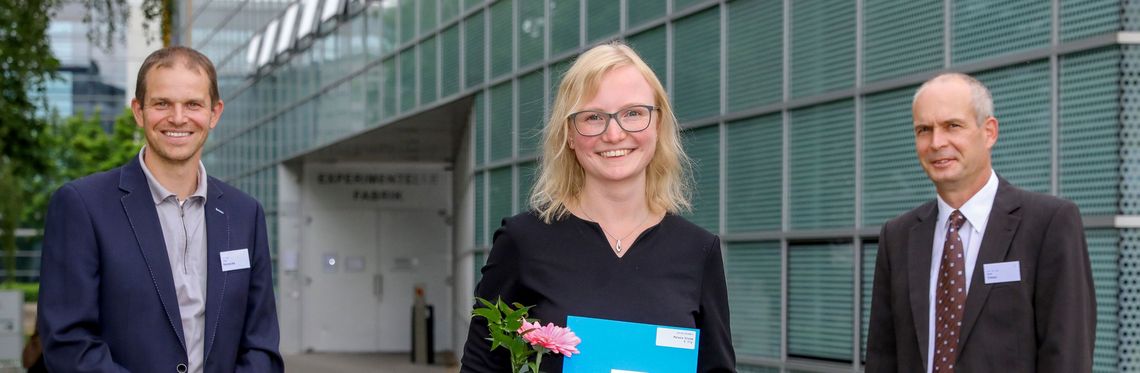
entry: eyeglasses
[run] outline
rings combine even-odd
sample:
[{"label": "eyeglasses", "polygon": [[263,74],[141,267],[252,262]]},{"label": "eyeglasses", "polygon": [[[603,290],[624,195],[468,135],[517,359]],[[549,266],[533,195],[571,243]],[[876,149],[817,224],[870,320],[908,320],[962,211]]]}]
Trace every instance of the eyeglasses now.
[{"label": "eyeglasses", "polygon": [[583,136],[598,136],[605,132],[611,119],[615,120],[620,128],[627,132],[639,132],[647,129],[652,121],[652,113],[660,109],[649,105],[634,105],[622,109],[615,113],[608,113],[596,111],[582,111],[570,114],[569,118],[578,133]]}]

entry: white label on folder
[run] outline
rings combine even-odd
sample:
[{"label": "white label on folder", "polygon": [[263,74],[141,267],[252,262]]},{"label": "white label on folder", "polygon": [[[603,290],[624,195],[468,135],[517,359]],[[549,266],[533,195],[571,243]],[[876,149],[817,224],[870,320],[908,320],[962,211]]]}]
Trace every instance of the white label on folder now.
[{"label": "white label on folder", "polygon": [[665,328],[657,328],[656,339],[656,346],[679,348],[686,349],[695,349],[696,345],[696,331]]},{"label": "white label on folder", "polygon": [[611,368],[610,373],[645,373],[647,372],[634,371],[626,370],[612,369]]}]

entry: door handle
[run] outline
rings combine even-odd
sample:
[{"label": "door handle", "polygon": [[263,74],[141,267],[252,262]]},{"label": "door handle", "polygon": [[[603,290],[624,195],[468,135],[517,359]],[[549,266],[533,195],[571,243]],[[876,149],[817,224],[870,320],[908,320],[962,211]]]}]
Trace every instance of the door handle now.
[{"label": "door handle", "polygon": [[382,299],[383,293],[383,274],[375,274],[373,277],[373,293],[378,300]]}]

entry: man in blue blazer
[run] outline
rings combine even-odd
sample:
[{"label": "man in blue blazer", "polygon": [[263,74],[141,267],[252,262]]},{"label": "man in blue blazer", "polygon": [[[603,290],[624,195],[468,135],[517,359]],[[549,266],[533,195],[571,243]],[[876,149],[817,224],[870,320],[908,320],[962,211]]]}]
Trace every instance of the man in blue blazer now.
[{"label": "man in blue blazer", "polygon": [[206,56],[186,47],[168,47],[152,53],[140,68],[132,111],[145,136],[147,144],[136,159],[117,169],[84,177],[64,185],[53,195],[48,210],[42,259],[39,322],[47,367],[54,372],[283,372],[283,363],[278,350],[279,336],[264,212],[258,201],[206,174],[200,160],[203,145],[225,108],[218,94],[215,68]]}]

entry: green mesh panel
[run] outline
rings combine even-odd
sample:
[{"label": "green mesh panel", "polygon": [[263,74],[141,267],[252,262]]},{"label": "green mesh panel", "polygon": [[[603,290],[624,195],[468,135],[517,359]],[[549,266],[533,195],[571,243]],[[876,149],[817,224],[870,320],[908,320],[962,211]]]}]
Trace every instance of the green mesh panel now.
[{"label": "green mesh panel", "polygon": [[666,74],[667,70],[667,48],[666,50],[667,37],[665,26],[659,26],[628,37],[629,46],[634,49],[654,72],[663,86],[667,86],[667,78]]},{"label": "green mesh panel", "polygon": [[692,194],[692,211],[685,216],[694,223],[712,232],[719,231],[719,135],[719,126],[709,126],[681,133],[684,143],[684,149],[693,161],[694,187]]},{"label": "green mesh panel", "polygon": [[446,23],[459,15],[460,11],[461,4],[461,0],[440,0],[440,19],[442,23]]},{"label": "green mesh panel", "polygon": [[1002,1],[980,0],[959,0],[953,2],[952,29],[952,59],[955,64],[980,60],[1029,49],[1048,46],[1050,39],[1051,15],[1051,5],[1049,1],[1031,0],[1008,0]]},{"label": "green mesh panel", "polygon": [[383,54],[391,53],[399,43],[399,28],[398,30],[399,9],[395,7],[382,7],[381,14],[382,20],[380,26],[381,27],[380,34],[381,39],[380,52]]},{"label": "green mesh panel", "polygon": [[726,198],[727,232],[732,233],[781,230],[782,199],[782,171],[783,127],[780,113],[733,122],[726,125]]},{"label": "green mesh panel", "polygon": [[434,30],[437,25],[436,17],[437,17],[437,0],[419,0],[420,7],[419,11],[420,15],[419,28],[419,33],[424,34]]},{"label": "green mesh panel", "polygon": [[399,5],[400,11],[400,40],[401,44],[411,41],[416,35],[416,0],[401,0]]},{"label": "green mesh panel", "polygon": [[511,167],[508,166],[494,169],[490,171],[490,193],[488,197],[489,201],[489,218],[488,222],[489,232],[500,227],[502,219],[512,216],[512,204],[514,199],[512,193],[513,181]]},{"label": "green mesh panel", "polygon": [[398,88],[399,84],[397,73],[395,54],[393,56],[382,62],[384,72],[383,107],[384,107],[383,114],[385,118],[391,118],[397,114]]},{"label": "green mesh panel", "polygon": [[780,358],[781,321],[781,255],[779,242],[760,242],[758,243],[732,243],[727,245],[727,257],[725,261],[725,267],[728,291],[733,345],[737,357],[757,358],[761,357]]},{"label": "green mesh panel", "polygon": [[842,1],[824,1],[798,2],[792,7],[791,74],[791,94],[795,97],[807,96],[840,89],[853,87],[855,82],[855,1],[846,0]]},{"label": "green mesh panel", "polygon": [[772,367],[752,365],[739,364],[737,367],[737,373],[781,373],[781,370],[777,367]]},{"label": "green mesh panel", "polygon": [[936,69],[942,66],[943,56],[943,0],[865,0],[864,8],[864,80],[869,82]]},{"label": "green mesh panel", "polygon": [[566,70],[568,70],[574,60],[568,59],[550,65],[549,70],[551,74],[549,93],[547,100],[548,107],[553,107],[553,102],[558,92],[559,86]]},{"label": "green mesh panel", "polygon": [[513,42],[513,29],[512,0],[503,0],[495,3],[491,8],[491,69],[492,77],[497,77],[513,70],[512,60]]},{"label": "green mesh panel", "polygon": [[1121,29],[1121,0],[1087,0],[1083,1],[1060,1],[1060,35],[1062,42],[1116,31]]},{"label": "green mesh panel", "polygon": [[783,32],[782,1],[773,0],[755,1],[735,0],[728,4],[727,77],[727,92],[728,108],[730,112],[748,109],[760,105],[778,102],[782,99],[783,69]]},{"label": "green mesh panel", "polygon": [[866,96],[863,107],[862,161],[863,173],[862,227],[879,226],[888,220],[934,198],[935,194],[933,184],[926,175],[916,156],[911,103],[915,87],[908,87]]},{"label": "green mesh panel", "polygon": [[1005,179],[1023,189],[1044,193],[1050,192],[1050,90],[1049,65],[1047,61],[1039,61],[980,73],[976,77],[990,88],[994,103],[995,116],[999,122],[999,138],[992,150],[993,167]]},{"label": "green mesh panel", "polygon": [[627,0],[627,23],[628,27],[636,27],[647,22],[661,18],[666,13],[666,2],[659,0]]},{"label": "green mesh panel", "polygon": [[467,18],[464,22],[464,35],[465,41],[464,50],[465,84],[468,89],[482,83],[484,79],[484,68],[485,64],[484,57],[484,37],[485,33],[484,20],[484,13],[480,11]]},{"label": "green mesh panel", "polygon": [[861,278],[860,302],[861,322],[860,353],[861,361],[865,362],[866,358],[867,339],[869,327],[869,320],[872,298],[871,299],[874,277],[874,271],[878,247],[877,243],[872,242],[870,243],[864,243],[861,254],[862,258],[860,278]]},{"label": "green mesh panel", "polygon": [[511,82],[507,81],[491,88],[491,101],[489,105],[491,114],[490,123],[491,132],[490,137],[490,161],[496,161],[513,157],[512,139],[513,135],[513,91]]},{"label": "green mesh panel", "polygon": [[[383,77],[382,65],[374,65],[365,73],[364,78],[366,81],[366,90],[364,102],[368,103],[365,108],[366,112],[366,124],[369,126],[374,126],[380,123],[382,112],[382,106],[381,96]],[[285,116],[287,117],[295,113],[295,109]]]},{"label": "green mesh panel", "polygon": [[400,112],[404,114],[416,106],[416,58],[414,49],[407,49],[399,54],[400,72]]},{"label": "green mesh panel", "polygon": [[1119,358],[1118,357],[1119,372],[1135,372],[1140,370],[1140,333],[1136,332],[1140,327],[1140,281],[1136,281],[1140,276],[1140,229],[1127,228],[1118,230],[1120,234],[1118,275],[1120,279],[1118,283],[1119,288],[1117,317],[1118,329],[1117,333]]},{"label": "green mesh panel", "polygon": [[518,23],[516,27],[518,42],[518,66],[523,67],[531,65],[544,59],[545,17],[545,3],[541,1],[529,1],[523,0],[518,3],[519,10]]},{"label": "green mesh panel", "polygon": [[464,4],[465,9],[469,10],[473,8],[483,4],[486,0],[462,0]]},{"label": "green mesh panel", "polygon": [[1117,319],[1118,309],[1119,253],[1118,255],[1119,235],[1115,229],[1095,229],[1085,231],[1093,277],[1097,311],[1096,338],[1093,359],[1093,372],[1117,372],[1118,323]]},{"label": "green mesh panel", "polygon": [[486,239],[487,235],[486,228],[485,212],[487,207],[486,204],[485,192],[486,188],[485,184],[486,172],[476,172],[474,180],[475,187],[474,192],[474,243],[476,247],[487,245]]},{"label": "green mesh panel", "polygon": [[807,244],[790,246],[788,254],[788,341],[787,352],[789,356],[831,359],[842,361],[851,361],[852,347],[853,303],[853,254],[851,244]]},{"label": "green mesh panel", "polygon": [[549,0],[549,7],[551,24],[550,37],[551,41],[550,50],[550,54],[553,56],[572,50],[578,47],[580,38],[579,34],[580,8],[580,4],[579,0]]},{"label": "green mesh panel", "polygon": [[[1140,115],[1140,47],[1132,45],[1122,45],[1123,58],[1121,64],[1121,95],[1120,134],[1119,138],[1121,149],[1120,153],[1121,163],[1120,170],[1121,176],[1119,212],[1126,215],[1140,215],[1140,150]],[[1140,369],[1140,339],[1138,337],[1135,351],[1136,361],[1135,368]],[[1136,2],[1134,7],[1140,8],[1140,2]],[[1140,10],[1136,10],[1136,15],[1140,15]]]},{"label": "green mesh panel", "polygon": [[1119,172],[1119,144],[1116,140],[1119,129],[1119,67],[1121,56],[1117,47],[1102,49],[1060,57],[1060,101],[1059,105],[1060,123],[1060,195],[1078,204],[1082,213],[1086,215],[1111,215],[1117,212]]},{"label": "green mesh panel", "polygon": [[691,6],[695,4],[703,2],[705,0],[674,0],[674,11],[679,11]]},{"label": "green mesh panel", "polygon": [[792,228],[797,229],[848,227],[854,226],[854,124],[853,101],[844,100],[791,111],[790,140],[790,188],[791,198],[790,215]]},{"label": "green mesh panel", "polygon": [[451,26],[443,31],[440,38],[441,42],[441,57],[440,61],[441,67],[441,86],[440,97],[446,97],[457,93],[460,87],[459,33],[458,26]]},{"label": "green mesh panel", "polygon": [[677,21],[674,28],[675,50],[685,52],[673,54],[675,66],[679,67],[673,73],[675,81],[672,94],[675,104],[676,117],[683,122],[718,115],[720,111],[720,18],[719,9],[715,7]]},{"label": "green mesh panel", "polygon": [[517,205],[516,212],[523,212],[530,209],[528,200],[530,195],[531,190],[536,180],[537,163],[532,161],[518,164],[518,170],[519,182],[517,198]]},{"label": "green mesh panel", "polygon": [[478,251],[473,253],[473,276],[474,282],[472,283],[477,285],[481,281],[482,275],[482,269],[486,263],[486,255],[483,251]]},{"label": "green mesh panel", "polygon": [[420,54],[420,99],[421,105],[425,105],[436,100],[437,90],[437,74],[438,54],[436,45],[438,41],[437,37],[432,37],[423,41],[418,47]]},{"label": "green mesh panel", "polygon": [[587,35],[587,40],[592,42],[612,36],[618,32],[620,27],[620,2],[611,0],[587,0],[587,15],[586,19]]},{"label": "green mesh panel", "polygon": [[519,156],[533,155],[541,150],[541,131],[544,125],[544,106],[545,102],[544,93],[544,71],[540,69],[519,78],[518,83],[519,94],[518,98],[519,136],[518,140]]},{"label": "green mesh panel", "polygon": [[483,165],[486,161],[485,150],[486,138],[485,107],[486,95],[480,91],[475,97],[473,106],[474,125],[473,123],[474,141],[473,145],[475,156],[475,165]]}]

